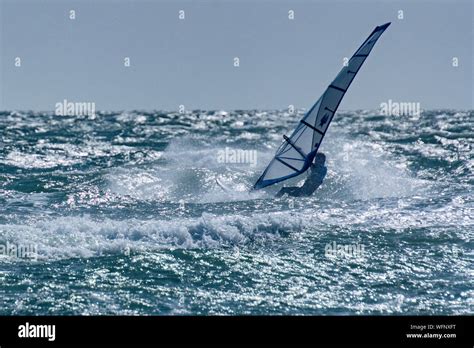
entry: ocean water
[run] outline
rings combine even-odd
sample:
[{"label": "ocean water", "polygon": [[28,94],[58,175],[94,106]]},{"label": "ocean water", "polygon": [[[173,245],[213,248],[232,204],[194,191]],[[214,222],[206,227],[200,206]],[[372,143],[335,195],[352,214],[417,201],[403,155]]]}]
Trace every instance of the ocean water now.
[{"label": "ocean water", "polygon": [[[383,116],[373,111],[338,112],[320,149],[327,155],[328,176],[312,198],[273,198],[276,189],[247,193],[273,155],[282,139],[295,125],[304,112],[252,111],[194,111],[183,114],[166,112],[100,112],[93,116],[56,116],[50,113],[0,112],[0,252],[0,315],[48,314],[142,314],[147,315],[268,314],[335,315],[368,314],[473,314],[474,161],[473,157],[474,111],[432,110],[417,116]],[[218,157],[227,150],[247,150],[256,155],[254,163],[235,163],[229,158]],[[216,177],[232,190],[227,193],[216,185]],[[30,247],[28,255],[20,255],[18,249]]]}]

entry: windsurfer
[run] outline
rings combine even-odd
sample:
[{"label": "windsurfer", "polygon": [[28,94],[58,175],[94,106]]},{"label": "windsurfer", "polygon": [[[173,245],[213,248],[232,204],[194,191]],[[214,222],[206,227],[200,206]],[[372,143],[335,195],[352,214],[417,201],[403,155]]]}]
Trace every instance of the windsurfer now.
[{"label": "windsurfer", "polygon": [[327,172],[327,167],[325,166],[325,162],[326,156],[322,153],[317,153],[315,157],[314,164],[312,164],[309,170],[309,173],[304,183],[301,187],[283,187],[276,195],[276,197],[280,197],[286,194],[294,197],[309,196],[313,194],[316,190],[322,183],[325,176]]}]

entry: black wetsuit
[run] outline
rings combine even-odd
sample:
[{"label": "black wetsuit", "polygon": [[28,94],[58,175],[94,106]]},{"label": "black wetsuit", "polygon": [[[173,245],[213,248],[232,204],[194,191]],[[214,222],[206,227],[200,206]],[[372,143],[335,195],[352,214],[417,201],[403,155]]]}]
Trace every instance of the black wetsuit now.
[{"label": "black wetsuit", "polygon": [[310,172],[307,178],[304,183],[301,187],[283,187],[276,195],[276,197],[280,197],[286,194],[295,197],[308,196],[312,195],[321,184],[322,184],[323,180],[327,173],[327,167],[323,165],[312,164],[310,168]]}]

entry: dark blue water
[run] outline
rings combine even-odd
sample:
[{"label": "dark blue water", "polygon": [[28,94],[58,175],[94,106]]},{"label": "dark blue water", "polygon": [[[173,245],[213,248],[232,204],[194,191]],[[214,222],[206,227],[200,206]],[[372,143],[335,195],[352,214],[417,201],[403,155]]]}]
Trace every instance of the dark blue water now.
[{"label": "dark blue water", "polygon": [[[292,115],[282,111],[194,112],[187,113],[145,112],[99,113],[94,117],[55,116],[49,113],[0,112],[0,246],[32,247],[27,256],[5,252],[0,258],[0,314],[470,314],[474,313],[473,265],[474,199],[474,162],[473,157],[474,111],[424,111],[419,117],[382,115],[367,111],[337,113],[321,149],[327,156],[328,176],[313,198],[272,198],[275,189],[249,194],[244,191],[261,175],[285,133],[289,133],[302,114]],[[218,159],[224,149],[256,151],[257,163],[234,163]],[[225,192],[215,184],[216,177],[234,191]],[[327,251],[345,247],[333,257]]]}]

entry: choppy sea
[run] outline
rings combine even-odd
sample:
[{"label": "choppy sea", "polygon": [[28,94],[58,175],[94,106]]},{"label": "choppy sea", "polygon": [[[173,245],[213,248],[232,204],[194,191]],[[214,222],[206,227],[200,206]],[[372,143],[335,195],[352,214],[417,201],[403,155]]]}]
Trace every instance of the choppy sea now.
[{"label": "choppy sea", "polygon": [[[474,314],[474,189],[474,111],[428,110],[417,116],[384,116],[376,111],[340,111],[336,115],[320,150],[327,155],[328,174],[323,184],[311,198],[273,198],[276,188],[248,193],[281,142],[283,134],[289,134],[304,112],[293,114],[281,110],[219,111],[197,111],[187,112],[99,112],[93,116],[56,116],[52,113],[22,112],[0,112],[0,315],[47,314],[142,314],[146,315],[269,314],[333,315],[370,314]],[[229,155],[238,151],[256,156],[255,161],[237,160]],[[228,193],[216,185],[216,178],[231,189]]]}]

